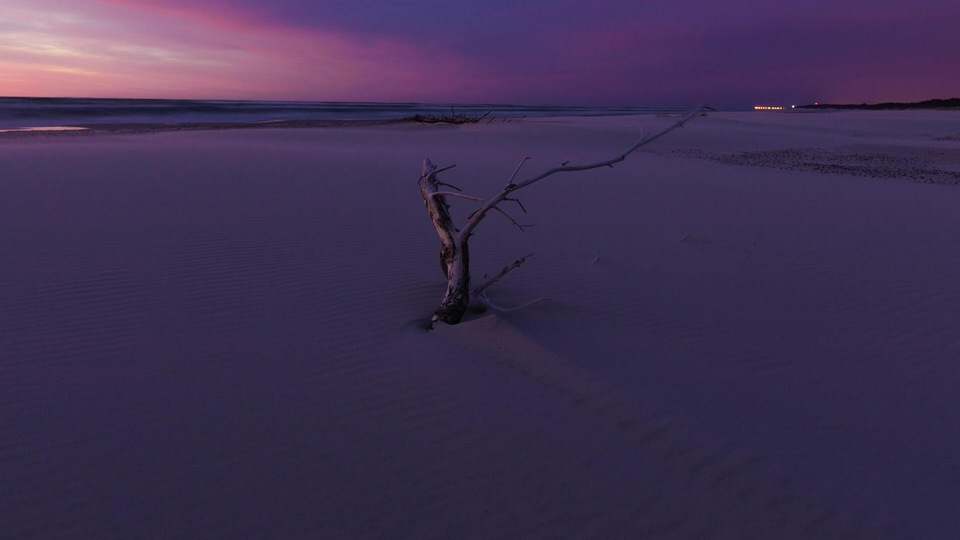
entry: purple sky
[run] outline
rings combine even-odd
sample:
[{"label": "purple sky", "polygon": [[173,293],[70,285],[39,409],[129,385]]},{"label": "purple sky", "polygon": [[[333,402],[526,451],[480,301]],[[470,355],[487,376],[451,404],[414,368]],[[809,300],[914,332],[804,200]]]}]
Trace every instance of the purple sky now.
[{"label": "purple sky", "polygon": [[710,2],[699,0],[488,0],[4,0],[0,16],[0,95],[383,101],[437,101],[591,105],[691,105],[705,101],[718,106],[823,102],[907,101],[960,96],[960,11],[955,0],[893,0]]}]

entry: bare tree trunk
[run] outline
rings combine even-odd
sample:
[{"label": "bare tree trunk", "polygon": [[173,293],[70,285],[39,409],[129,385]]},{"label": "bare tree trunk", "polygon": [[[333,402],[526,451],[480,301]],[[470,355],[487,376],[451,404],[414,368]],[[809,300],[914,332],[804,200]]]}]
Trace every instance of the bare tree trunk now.
[{"label": "bare tree trunk", "polygon": [[444,184],[439,180],[437,167],[428,159],[424,161],[423,170],[419,183],[422,198],[441,241],[441,246],[439,256],[441,268],[447,280],[447,288],[440,305],[435,312],[431,324],[440,321],[449,324],[458,324],[469,305],[470,297],[469,250],[467,240],[462,239],[451,218],[445,197],[447,193],[440,190]]}]

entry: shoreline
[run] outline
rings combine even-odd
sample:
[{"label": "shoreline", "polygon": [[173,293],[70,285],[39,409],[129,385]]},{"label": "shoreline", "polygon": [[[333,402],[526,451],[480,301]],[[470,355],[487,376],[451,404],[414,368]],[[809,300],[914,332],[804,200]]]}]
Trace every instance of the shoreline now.
[{"label": "shoreline", "polygon": [[490,116],[505,118],[600,115],[645,114],[661,112],[684,112],[687,108],[665,107],[608,107],[529,105],[410,103],[242,101],[204,100],[155,100],[87,98],[22,98],[0,97],[0,128],[27,128],[39,125],[168,124],[208,124],[213,125],[235,123],[241,125],[266,121],[311,122],[415,119],[430,120],[444,117],[466,119]]},{"label": "shoreline", "polygon": [[13,139],[37,137],[65,137],[107,135],[149,134],[171,132],[212,131],[262,129],[296,129],[319,128],[356,127],[400,124],[414,121],[410,119],[380,120],[370,119],[368,120],[285,120],[246,122],[205,122],[183,123],[121,123],[99,124],[76,124],[53,127],[66,129],[53,129],[46,127],[0,129],[0,139]]},{"label": "shoreline", "polygon": [[[684,113],[651,112],[639,114],[587,114],[544,116],[500,117],[468,117],[453,115],[447,118],[414,116],[397,118],[379,119],[271,120],[244,122],[177,122],[125,123],[64,123],[53,126],[38,126],[0,129],[0,140],[61,137],[84,137],[102,135],[130,135],[178,132],[277,129],[312,129],[370,127],[411,124],[428,125],[457,125],[526,122],[541,120],[612,119],[678,118]],[[777,111],[704,111],[701,116],[760,118],[780,115],[797,117],[820,114],[842,115],[897,114],[906,116],[925,113],[952,114],[960,111],[956,109],[849,109],[824,107]],[[960,140],[960,131],[943,135],[941,139],[947,141]]]}]

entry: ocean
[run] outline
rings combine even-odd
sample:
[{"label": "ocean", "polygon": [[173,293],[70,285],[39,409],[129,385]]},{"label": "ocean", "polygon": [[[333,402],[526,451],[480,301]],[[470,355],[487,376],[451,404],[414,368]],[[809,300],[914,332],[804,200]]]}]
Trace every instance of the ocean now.
[{"label": "ocean", "polygon": [[270,121],[389,120],[412,117],[418,114],[426,116],[442,116],[454,113],[475,117],[485,115],[502,118],[601,115],[629,115],[686,112],[694,107],[584,107],[477,104],[332,102],[137,99],[76,98],[0,97],[0,129],[39,128],[58,126],[84,126],[98,124],[224,123],[250,123]]}]

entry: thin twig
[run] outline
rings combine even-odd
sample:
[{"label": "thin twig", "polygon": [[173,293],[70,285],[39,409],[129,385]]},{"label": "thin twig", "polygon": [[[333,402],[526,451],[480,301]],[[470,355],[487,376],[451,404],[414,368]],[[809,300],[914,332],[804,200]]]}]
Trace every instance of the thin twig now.
[{"label": "thin twig", "polygon": [[531,225],[522,225],[516,220],[499,207],[494,207],[493,210],[495,210],[503,215],[513,223],[517,227],[521,230],[525,232],[525,227],[529,227]]},{"label": "thin twig", "polygon": [[457,191],[463,192],[461,191],[464,191],[460,188],[454,185],[444,182],[437,181],[437,185],[440,186],[444,186],[449,187]]},{"label": "thin twig", "polygon": [[486,200],[479,198],[470,196],[457,192],[439,191],[429,194],[433,197],[446,197],[446,196],[465,199],[482,203]]},{"label": "thin twig", "polygon": [[475,296],[479,296],[484,290],[514,269],[519,267],[530,257],[532,257],[533,253],[528,254],[519,258],[501,269],[494,277],[485,279],[484,283],[474,289],[472,294]]},{"label": "thin twig", "polygon": [[744,259],[741,264],[745,264],[750,258],[753,252],[757,246],[760,240],[761,240],[763,236],[762,233],[752,245]]},{"label": "thin twig", "polygon": [[449,170],[456,167],[456,164],[434,170],[428,173],[421,175],[421,178],[428,178],[433,177],[442,172]]},{"label": "thin twig", "polygon": [[521,209],[524,213],[528,213],[526,209],[522,203],[518,198],[504,198],[504,201],[511,202],[516,202]]},{"label": "thin twig", "polygon": [[532,158],[528,156],[522,159],[510,177],[507,183],[508,186],[513,184],[514,179],[515,179],[525,162]]}]

